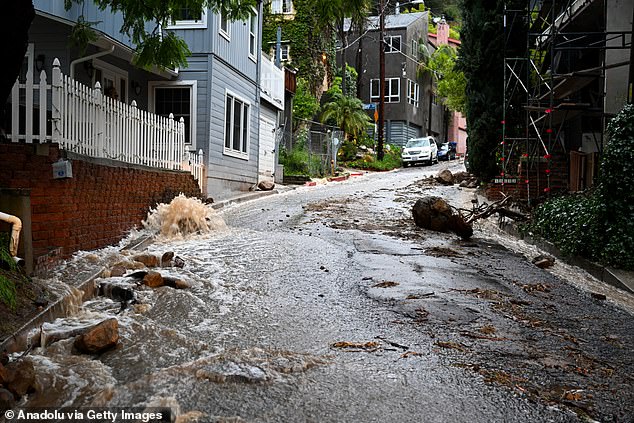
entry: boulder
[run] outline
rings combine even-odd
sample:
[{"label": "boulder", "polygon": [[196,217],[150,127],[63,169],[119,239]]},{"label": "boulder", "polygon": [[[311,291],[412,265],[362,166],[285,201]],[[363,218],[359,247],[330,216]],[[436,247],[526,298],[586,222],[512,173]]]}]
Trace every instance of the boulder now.
[{"label": "boulder", "polygon": [[478,183],[477,179],[473,178],[475,179],[470,180],[467,186],[467,188],[477,188],[479,184]]},{"label": "boulder", "polygon": [[163,282],[165,286],[171,287],[177,289],[186,289],[191,287],[191,285],[187,282],[181,279],[176,278],[172,277],[163,277]]},{"label": "boulder", "polygon": [[275,186],[274,182],[270,181],[262,181],[258,183],[258,189],[259,189],[263,191],[268,191],[273,190]]},{"label": "boulder", "polygon": [[137,262],[143,263],[145,266],[150,267],[155,267],[159,266],[160,262],[160,258],[156,256],[151,254],[140,254],[132,257],[133,260]]},{"label": "boulder", "polygon": [[153,288],[160,287],[164,285],[163,278],[160,273],[152,271],[149,271],[143,278],[143,283],[147,286]]},{"label": "boulder", "polygon": [[173,263],[174,267],[181,268],[183,268],[185,265],[185,261],[181,258],[178,256],[176,256],[173,261]]},{"label": "boulder", "polygon": [[33,362],[29,359],[22,359],[9,363],[3,370],[3,384],[10,393],[18,397],[21,397],[35,390],[35,372]]},{"label": "boulder", "polygon": [[124,276],[127,270],[127,269],[122,266],[114,266],[114,267],[110,269],[110,277],[119,277]]},{"label": "boulder", "polygon": [[466,239],[472,236],[473,232],[471,225],[467,224],[459,214],[455,214],[447,202],[440,197],[428,196],[418,200],[413,207],[412,214],[416,225],[423,228],[441,232],[453,232]]},{"label": "boulder", "polygon": [[172,259],[174,258],[174,252],[170,251],[169,251],[163,254],[160,261],[162,267],[167,267],[171,266]]},{"label": "boulder", "polygon": [[413,207],[412,212],[414,220],[416,225],[423,228],[441,232],[448,232],[448,220],[453,214],[449,205],[441,197],[429,196],[418,200]]},{"label": "boulder", "polygon": [[100,323],[89,331],[79,336],[75,339],[74,346],[80,353],[95,354],[103,352],[116,346],[119,338],[118,329],[118,322],[116,318],[111,318]]},{"label": "boulder", "polygon": [[445,169],[438,173],[436,177],[436,181],[444,185],[453,185],[454,183],[454,176],[450,170],[446,169]]},{"label": "boulder", "polygon": [[532,263],[536,266],[543,269],[548,268],[553,266],[555,262],[555,258],[551,256],[543,255],[539,255],[532,260]]},{"label": "boulder", "polygon": [[472,178],[471,174],[468,174],[470,173],[463,171],[461,171],[454,174],[454,182],[460,184],[464,181]]}]

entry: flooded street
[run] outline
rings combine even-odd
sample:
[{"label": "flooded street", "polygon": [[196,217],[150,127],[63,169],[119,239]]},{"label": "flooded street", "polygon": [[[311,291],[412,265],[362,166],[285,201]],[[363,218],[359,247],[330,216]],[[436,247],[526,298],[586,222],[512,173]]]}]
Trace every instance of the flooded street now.
[{"label": "flooded street", "polygon": [[[144,251],[159,257],[172,251],[185,265],[160,268],[161,275],[182,281],[186,289],[149,288],[130,276],[132,269],[123,276],[97,279],[134,292],[136,301],[122,307],[121,302],[100,295],[73,310],[72,316],[43,325],[41,339],[114,317],[118,320],[119,340],[117,348],[96,356],[76,354],[71,337],[31,350],[39,387],[22,406],[91,407],[170,407],[180,422],[244,421],[249,422],[505,422],[632,421],[634,414],[634,325],[632,296],[598,285],[584,271],[557,263],[550,272],[531,265],[530,256],[539,252],[501,233],[489,222],[478,225],[472,240],[462,241],[456,235],[431,232],[415,227],[410,208],[423,195],[443,196],[454,207],[470,208],[475,190],[426,183],[425,178],[444,168],[463,170],[458,161],[427,167],[415,167],[382,174],[366,174],[344,182],[296,189],[221,209],[208,233],[183,237],[163,236]],[[79,258],[83,266],[109,269],[136,253],[112,248]],[[602,289],[605,301],[590,295]],[[73,273],[73,263],[61,275]]]}]

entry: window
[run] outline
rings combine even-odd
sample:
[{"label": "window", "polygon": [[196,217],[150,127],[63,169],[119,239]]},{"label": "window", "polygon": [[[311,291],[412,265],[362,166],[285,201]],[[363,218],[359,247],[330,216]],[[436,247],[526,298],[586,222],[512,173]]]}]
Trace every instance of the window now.
[{"label": "window", "polygon": [[224,137],[225,141],[224,150],[225,154],[243,158],[248,160],[249,132],[250,104],[227,91],[225,106],[225,132]]},{"label": "window", "polygon": [[178,8],[176,12],[174,13],[175,19],[169,27],[168,25],[168,29],[199,29],[207,27],[207,14],[205,9],[202,13],[195,13],[190,9],[186,7]]},{"label": "window", "polygon": [[271,5],[271,13],[274,14],[291,14],[293,9],[291,0],[272,0]]},{"label": "window", "polygon": [[419,56],[418,51],[418,41],[416,40],[412,40],[411,47],[411,54],[417,61]]},{"label": "window", "polygon": [[379,79],[371,79],[370,82],[370,101],[372,102],[379,101],[380,99],[380,86]]},{"label": "window", "polygon": [[228,39],[229,39],[230,35],[229,30],[229,22],[228,18],[225,13],[221,12],[219,12],[219,31],[221,35]]},{"label": "window", "polygon": [[[400,101],[400,78],[388,78],[384,81],[386,81],[385,98],[385,102],[396,103]],[[370,101],[372,102],[380,100],[380,86],[379,79],[370,79]]]},{"label": "window", "polygon": [[385,101],[387,102],[396,103],[400,101],[400,78],[386,78],[386,84]]},{"label": "window", "polygon": [[257,49],[257,45],[258,23],[258,14],[254,10],[254,14],[251,15],[249,19],[249,54],[252,58],[256,59]]},{"label": "window", "polygon": [[[290,45],[286,44],[282,44],[284,45],[281,45],[280,56],[280,60],[283,62],[288,62],[290,59]],[[273,56],[275,59],[276,55],[276,47],[274,44],[273,49]]]},{"label": "window", "polygon": [[195,114],[196,106],[196,81],[179,81],[171,83],[163,82],[150,82],[150,111],[158,115],[167,117],[172,113],[176,121],[180,121],[181,116],[185,124],[185,142],[189,144],[195,144],[195,138],[196,118]]},{"label": "window", "polygon": [[388,36],[384,38],[385,42],[385,52],[388,53],[400,52],[401,50],[401,36]]},{"label": "window", "polygon": [[408,79],[407,100],[409,104],[413,104],[416,107],[420,106],[419,105],[419,84],[413,81]]}]

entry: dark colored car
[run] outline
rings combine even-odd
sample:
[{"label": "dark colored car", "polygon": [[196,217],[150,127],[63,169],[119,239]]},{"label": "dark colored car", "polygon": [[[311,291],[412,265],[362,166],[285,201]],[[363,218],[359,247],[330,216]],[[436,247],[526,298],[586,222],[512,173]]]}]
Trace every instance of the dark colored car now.
[{"label": "dark colored car", "polygon": [[438,160],[454,160],[456,157],[456,147],[457,143],[453,142],[446,143],[442,143],[438,151]]}]

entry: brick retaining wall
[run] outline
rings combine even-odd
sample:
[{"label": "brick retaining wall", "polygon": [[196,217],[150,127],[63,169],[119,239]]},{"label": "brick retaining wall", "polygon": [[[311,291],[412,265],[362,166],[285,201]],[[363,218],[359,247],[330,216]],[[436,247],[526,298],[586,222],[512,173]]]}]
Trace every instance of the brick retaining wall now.
[{"label": "brick retaining wall", "polygon": [[181,192],[189,196],[201,196],[198,186],[190,172],[167,171],[119,163],[110,160],[94,159],[73,155],[68,157],[72,164],[72,179],[53,179],[52,164],[65,155],[65,151],[60,151],[57,144],[28,144],[0,143],[0,188],[30,189],[33,254],[36,267],[45,267],[47,260],[53,256],[65,258],[80,250],[91,250],[118,243],[130,229],[140,226],[142,220],[146,218],[148,210],[158,202],[168,202]]}]

